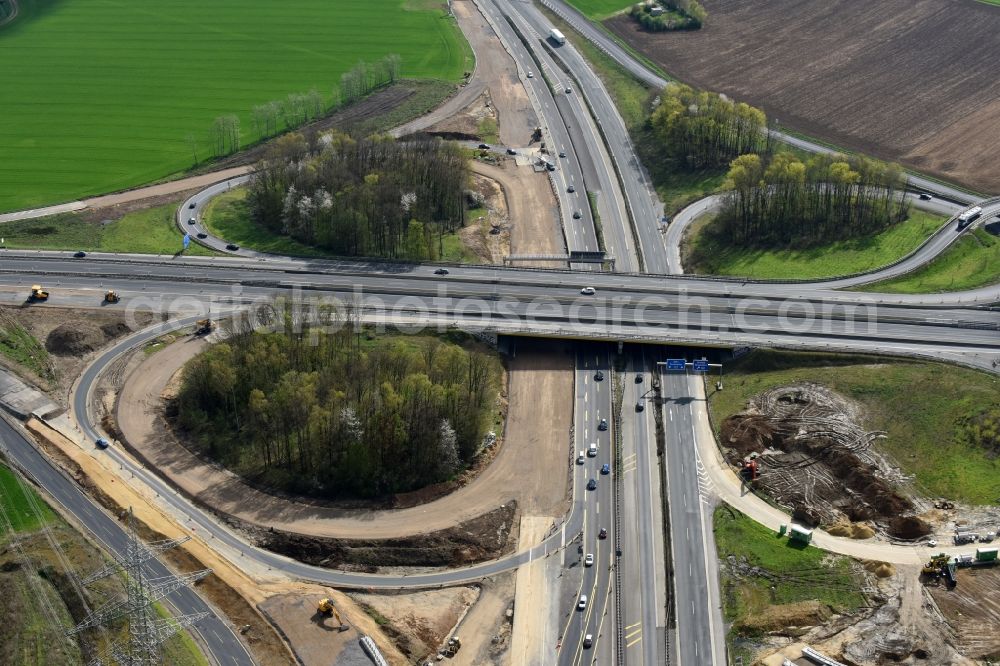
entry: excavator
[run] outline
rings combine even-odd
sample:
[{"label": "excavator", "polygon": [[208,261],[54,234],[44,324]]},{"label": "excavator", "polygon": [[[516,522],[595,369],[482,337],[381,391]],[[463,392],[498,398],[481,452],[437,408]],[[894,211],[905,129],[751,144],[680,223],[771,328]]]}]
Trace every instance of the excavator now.
[{"label": "excavator", "polygon": [[339,613],[329,598],[324,598],[319,601],[316,612],[323,616],[328,617],[332,616],[336,618],[339,624],[338,630],[342,632],[348,630],[349,626],[344,623]]},{"label": "excavator", "polygon": [[198,336],[201,335],[206,335],[212,332],[213,328],[213,323],[211,319],[204,319],[196,321],[195,326],[194,335]]}]

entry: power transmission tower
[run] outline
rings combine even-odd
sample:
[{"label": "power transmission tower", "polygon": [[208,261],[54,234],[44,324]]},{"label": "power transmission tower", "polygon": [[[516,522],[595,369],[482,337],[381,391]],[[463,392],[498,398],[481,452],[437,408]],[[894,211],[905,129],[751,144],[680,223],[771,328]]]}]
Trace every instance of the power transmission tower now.
[{"label": "power transmission tower", "polygon": [[92,664],[105,664],[104,658],[109,657],[120,666],[153,666],[163,663],[159,653],[161,644],[177,632],[210,614],[206,612],[177,617],[159,618],[152,607],[154,603],[176,590],[190,585],[211,573],[211,568],[179,576],[170,575],[159,577],[151,576],[145,567],[161,553],[187,541],[190,537],[158,541],[146,544],[137,536],[134,517],[130,507],[128,517],[128,542],[124,554],[112,554],[113,562],[83,580],[84,585],[117,573],[124,575],[126,596],[91,613],[78,625],[66,633],[73,635],[90,628],[109,624],[124,617],[127,624],[127,639],[113,644],[105,657],[99,657]]}]

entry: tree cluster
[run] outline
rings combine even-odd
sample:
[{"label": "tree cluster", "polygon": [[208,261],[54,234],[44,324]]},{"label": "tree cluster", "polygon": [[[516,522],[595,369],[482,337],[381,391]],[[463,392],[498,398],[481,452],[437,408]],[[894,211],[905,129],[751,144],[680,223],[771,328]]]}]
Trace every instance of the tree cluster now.
[{"label": "tree cluster", "polygon": [[371,342],[360,338],[348,328],[330,334],[305,328],[297,332],[241,332],[214,346],[188,364],[176,403],[178,424],[193,436],[205,453],[239,473],[285,491],[324,497],[371,497],[407,491],[448,479],[471,462],[480,449],[499,392],[500,362],[495,356],[438,338],[396,336]]},{"label": "tree cluster", "polygon": [[668,157],[691,169],[699,169],[724,166],[738,156],[749,153],[763,154],[769,152],[769,140],[766,128],[766,116],[762,111],[745,103],[737,103],[720,94],[695,90],[686,85],[671,83],[662,90],[659,104],[650,116],[650,125],[662,149]]},{"label": "tree cluster", "polygon": [[351,103],[380,87],[394,83],[399,79],[401,67],[401,57],[396,54],[390,54],[373,63],[360,62],[341,77],[340,94],[345,103]]},{"label": "tree cluster", "polygon": [[656,32],[682,30],[696,30],[702,26],[707,17],[707,12],[697,0],[669,0],[658,3],[647,0],[634,5],[630,9],[629,15],[640,24],[646,31]]},{"label": "tree cluster", "polygon": [[247,201],[254,221],[266,228],[342,256],[374,256],[415,260],[435,259],[439,254],[442,235],[461,227],[464,220],[464,189],[468,179],[467,161],[457,144],[435,140],[396,141],[388,138],[355,139],[336,131],[323,137],[312,149],[299,134],[284,136],[255,169],[248,185]]},{"label": "tree cluster", "polygon": [[768,160],[754,154],[743,155],[733,161],[728,175],[727,184],[731,189],[721,215],[724,230],[736,243],[744,245],[787,243],[794,241],[811,241],[858,237],[872,234],[906,219],[909,205],[900,197],[906,181],[900,168],[860,156],[816,154],[804,162],[790,153],[778,153]]},{"label": "tree cluster", "polygon": [[[250,117],[254,139],[259,140],[275,136],[281,132],[293,129],[321,117],[345,104],[353,103],[381,87],[392,84],[399,80],[401,69],[401,57],[396,54],[390,54],[372,63],[360,62],[341,76],[340,85],[333,88],[329,99],[314,88],[304,93],[290,93],[285,98],[256,105],[251,109]],[[209,134],[211,152],[216,157],[231,154],[239,150],[241,143],[240,121],[238,115],[228,114],[214,118]],[[194,162],[198,162],[198,140],[190,134],[186,139],[194,157]]]}]

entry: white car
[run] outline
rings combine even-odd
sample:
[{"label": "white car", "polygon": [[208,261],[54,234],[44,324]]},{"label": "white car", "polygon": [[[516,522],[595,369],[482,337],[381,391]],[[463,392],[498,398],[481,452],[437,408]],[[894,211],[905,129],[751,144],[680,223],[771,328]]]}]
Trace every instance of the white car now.
[{"label": "white car", "polygon": [[593,566],[594,562],[594,555],[591,553],[587,553],[584,560],[584,566],[589,567]]},{"label": "white car", "polygon": [[586,594],[581,594],[578,601],[577,609],[581,611],[585,609],[587,605],[588,598]]},{"label": "white car", "polygon": [[585,287],[580,290],[581,295],[593,295],[597,292],[596,291],[593,287]]},{"label": "white car", "polygon": [[528,71],[527,74],[527,78],[533,78],[533,73],[530,71]]}]

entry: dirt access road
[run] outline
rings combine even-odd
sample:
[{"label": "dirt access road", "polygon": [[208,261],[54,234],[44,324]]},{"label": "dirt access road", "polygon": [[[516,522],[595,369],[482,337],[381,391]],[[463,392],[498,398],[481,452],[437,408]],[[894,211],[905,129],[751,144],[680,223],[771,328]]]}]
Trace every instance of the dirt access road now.
[{"label": "dirt access road", "polygon": [[208,344],[204,340],[186,337],[153,354],[129,375],[121,392],[116,413],[118,424],[128,442],[176,486],[217,510],[257,525],[316,536],[373,539],[416,535],[450,527],[494,509],[513,498],[526,515],[562,516],[567,510],[568,435],[572,417],[572,358],[546,343],[519,342],[516,358],[510,360],[510,406],[502,450],[475,481],[447,496],[424,505],[401,510],[359,510],[304,504],[255,490],[224,469],[201,461],[177,441],[165,423],[161,395],[177,371]]},{"label": "dirt access road", "polygon": [[[500,167],[473,160],[470,165],[473,171],[499,183],[503,190],[509,223],[511,252],[515,254],[565,254],[565,244],[549,179],[544,173],[537,173],[529,168],[515,166],[513,161],[505,160]],[[553,266],[551,262],[539,266]]]},{"label": "dirt access road", "polygon": [[795,0],[755,2],[703,0],[709,18],[701,31],[647,34],[627,15],[608,20],[607,27],[681,80],[761,107],[780,124],[855,150],[893,161],[991,193],[1000,193],[1000,78],[997,74],[1000,57],[1000,8],[968,0],[845,0],[829,3]]}]

